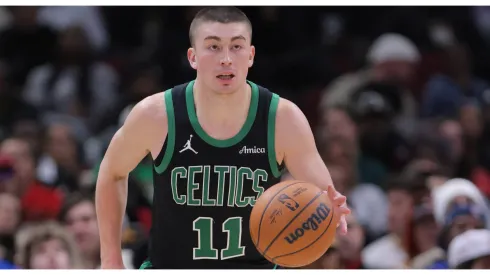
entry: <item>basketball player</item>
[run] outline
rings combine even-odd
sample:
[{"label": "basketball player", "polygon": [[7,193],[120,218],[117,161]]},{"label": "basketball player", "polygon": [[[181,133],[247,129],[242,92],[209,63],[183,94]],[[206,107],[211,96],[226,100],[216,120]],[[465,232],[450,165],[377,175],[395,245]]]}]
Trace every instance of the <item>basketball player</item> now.
[{"label": "basketball player", "polygon": [[[196,79],[145,99],[136,105],[110,143],[100,168],[96,193],[97,213],[100,230],[102,268],[123,268],[121,256],[121,225],[126,203],[128,174],[149,152],[154,160],[154,182],[153,221],[150,239],[149,258],[141,268],[166,269],[271,269],[275,267],[258,253],[251,240],[248,223],[251,210],[257,198],[267,189],[280,181],[281,171],[285,165],[295,179],[315,183],[327,192],[335,205],[335,213],[342,216],[349,213],[344,197],[334,190],[329,173],[318,153],[308,121],[298,107],[250,81],[246,81],[248,70],[254,63],[255,48],[251,44],[252,26],[245,14],[233,7],[215,7],[202,10],[196,15],[190,27],[191,48],[187,51],[189,63],[197,72]],[[343,218],[340,224],[342,231],[348,230]]]}]

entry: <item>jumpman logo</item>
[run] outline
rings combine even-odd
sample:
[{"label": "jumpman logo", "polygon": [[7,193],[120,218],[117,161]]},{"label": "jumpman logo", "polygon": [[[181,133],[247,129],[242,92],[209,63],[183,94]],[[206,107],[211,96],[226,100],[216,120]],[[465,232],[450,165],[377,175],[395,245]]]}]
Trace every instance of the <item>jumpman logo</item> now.
[{"label": "jumpman logo", "polygon": [[187,144],[185,144],[183,149],[178,152],[181,153],[186,150],[190,150],[196,154],[197,154],[199,153],[195,151],[191,146],[191,140],[193,136],[194,135],[190,135],[190,139],[185,143]]}]

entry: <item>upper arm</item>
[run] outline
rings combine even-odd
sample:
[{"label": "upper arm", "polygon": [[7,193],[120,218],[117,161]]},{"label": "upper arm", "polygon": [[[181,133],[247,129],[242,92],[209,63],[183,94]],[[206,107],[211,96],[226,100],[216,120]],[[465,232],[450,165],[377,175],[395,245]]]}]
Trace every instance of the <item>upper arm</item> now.
[{"label": "upper arm", "polygon": [[113,177],[120,178],[126,177],[141,161],[146,156],[150,153],[156,158],[162,146],[167,135],[167,118],[163,95],[158,94],[149,97],[137,104],[130,112],[121,128],[116,133],[112,139],[106,152],[101,165],[101,172],[108,174]]},{"label": "upper arm", "polygon": [[292,177],[295,179],[313,183],[326,190],[328,185],[332,184],[329,172],[318,152],[313,134],[307,119],[301,110],[293,103],[282,98],[279,103],[276,119],[276,150],[280,159],[282,159]]}]

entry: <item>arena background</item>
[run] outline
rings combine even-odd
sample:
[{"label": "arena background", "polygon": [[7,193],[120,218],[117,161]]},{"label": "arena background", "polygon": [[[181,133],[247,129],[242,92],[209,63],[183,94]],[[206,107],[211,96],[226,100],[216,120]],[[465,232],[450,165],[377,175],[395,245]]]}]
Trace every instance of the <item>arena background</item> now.
[{"label": "arena background", "polygon": [[[349,218],[349,234],[340,237],[322,258],[308,268],[350,269],[373,268],[490,268],[490,211],[487,203],[490,188],[490,7],[296,7],[243,7],[254,25],[253,42],[257,48],[256,62],[248,78],[295,102],[305,112],[315,133],[319,150],[339,190],[347,195],[354,212]],[[194,74],[186,59],[189,24],[198,7],[0,7],[0,268],[42,269],[47,268],[78,268],[93,269],[99,267],[99,240],[93,198],[98,166],[109,141],[133,105],[144,97],[192,79]],[[123,255],[127,268],[138,268],[146,256],[152,192],[151,159],[145,159],[130,175],[128,204],[124,226]]]}]

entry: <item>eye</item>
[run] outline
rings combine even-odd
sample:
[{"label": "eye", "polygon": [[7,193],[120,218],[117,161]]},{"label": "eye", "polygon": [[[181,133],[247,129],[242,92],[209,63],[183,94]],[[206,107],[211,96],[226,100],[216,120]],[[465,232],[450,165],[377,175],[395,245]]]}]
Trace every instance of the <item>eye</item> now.
[{"label": "eye", "polygon": [[242,46],[240,45],[234,45],[233,48],[234,50],[238,50],[242,49]]},{"label": "eye", "polygon": [[207,48],[213,51],[219,50],[219,46],[215,45],[212,45]]}]

